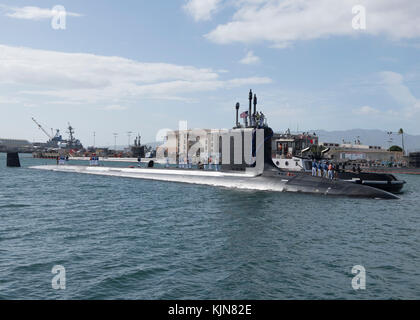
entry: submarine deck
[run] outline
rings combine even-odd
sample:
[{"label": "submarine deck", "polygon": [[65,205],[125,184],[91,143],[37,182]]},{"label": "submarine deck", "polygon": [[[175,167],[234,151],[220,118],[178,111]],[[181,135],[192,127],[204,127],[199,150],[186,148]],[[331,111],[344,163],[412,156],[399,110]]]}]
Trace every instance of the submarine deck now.
[{"label": "submarine deck", "polygon": [[206,171],[202,170],[180,169],[134,168],[104,167],[77,166],[71,165],[44,165],[31,167],[32,169],[36,169],[61,172],[100,175],[142,179],[186,183],[241,189],[283,192],[292,192],[312,194],[317,194],[341,196],[366,198],[389,199],[400,199],[392,194],[381,190],[366,186],[356,185],[352,183],[336,180],[330,180],[304,175],[286,176],[282,172],[274,170],[265,170],[262,175],[253,170],[242,172]]}]

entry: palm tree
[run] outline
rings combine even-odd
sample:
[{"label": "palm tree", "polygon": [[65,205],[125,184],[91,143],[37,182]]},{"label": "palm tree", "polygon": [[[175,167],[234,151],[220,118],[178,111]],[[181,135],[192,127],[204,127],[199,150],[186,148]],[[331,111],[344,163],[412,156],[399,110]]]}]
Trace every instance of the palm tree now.
[{"label": "palm tree", "polygon": [[404,140],[404,130],[401,128],[400,127],[398,134],[402,136],[402,146],[403,152],[405,155]]}]

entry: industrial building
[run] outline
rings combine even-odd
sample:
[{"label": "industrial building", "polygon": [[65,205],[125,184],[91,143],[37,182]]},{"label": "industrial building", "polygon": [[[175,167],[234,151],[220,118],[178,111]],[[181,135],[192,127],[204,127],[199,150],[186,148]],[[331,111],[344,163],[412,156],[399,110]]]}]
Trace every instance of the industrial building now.
[{"label": "industrial building", "polygon": [[409,166],[413,168],[420,168],[420,152],[414,152],[409,154]]},{"label": "industrial building", "polygon": [[348,161],[377,162],[404,162],[404,157],[403,152],[389,151],[379,146],[373,146],[358,144],[348,144],[326,143],[324,142],[319,144],[330,149],[325,155],[326,158],[333,159],[341,162]]},{"label": "industrial building", "polygon": [[11,150],[13,150],[21,152],[32,152],[33,148],[33,144],[26,140],[12,139],[6,139],[0,138],[0,152],[5,152]]}]

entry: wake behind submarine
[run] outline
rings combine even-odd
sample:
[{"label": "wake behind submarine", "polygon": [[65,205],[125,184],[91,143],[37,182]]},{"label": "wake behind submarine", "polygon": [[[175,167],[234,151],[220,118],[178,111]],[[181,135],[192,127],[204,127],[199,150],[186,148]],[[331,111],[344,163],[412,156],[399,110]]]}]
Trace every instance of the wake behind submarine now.
[{"label": "wake behind submarine", "polygon": [[[125,168],[98,166],[52,165],[36,166],[31,168],[36,169],[63,172],[100,175],[172,182],[195,184],[241,189],[326,195],[378,199],[400,199],[395,195],[383,190],[364,185],[356,184],[340,180],[332,180],[306,175],[285,173],[275,166],[272,160],[272,144],[273,130],[269,127],[263,114],[256,111],[257,98],[251,91],[249,95],[249,110],[240,115],[245,120],[243,125],[239,123],[239,114],[240,104],[236,103],[236,125],[233,129],[220,132],[217,141],[228,141],[229,146],[220,146],[222,163],[219,170],[205,170],[199,164],[196,169],[188,168],[156,168],[152,166],[147,168]],[[181,157],[177,155],[177,163],[179,166]],[[252,112],[252,101],[255,106]]]}]

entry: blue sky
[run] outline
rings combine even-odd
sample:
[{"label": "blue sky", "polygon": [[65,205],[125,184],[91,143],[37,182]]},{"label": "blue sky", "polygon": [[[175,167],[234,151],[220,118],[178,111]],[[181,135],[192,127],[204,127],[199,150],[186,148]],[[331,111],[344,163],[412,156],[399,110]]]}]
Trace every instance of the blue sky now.
[{"label": "blue sky", "polygon": [[[409,0],[342,0],[190,0],[156,1],[65,1],[0,1],[0,137],[21,138],[38,141],[46,139],[30,120],[33,116],[46,127],[64,129],[69,120],[76,129],[77,135],[85,145],[92,145],[95,130],[97,145],[113,145],[113,132],[119,133],[118,144],[127,143],[127,131],[140,132],[145,141],[154,141],[158,130],[164,128],[176,129],[179,120],[187,120],[190,127],[230,128],[234,121],[234,106],[238,100],[246,109],[248,92],[251,87],[259,98],[259,105],[276,131],[299,127],[300,130],[319,129],[329,130],[359,128],[397,131],[402,126],[407,133],[420,134],[420,2]],[[366,30],[352,29],[353,5],[362,4],[366,9]],[[65,30],[55,30],[50,26],[55,5],[63,5],[67,13]]]}]

